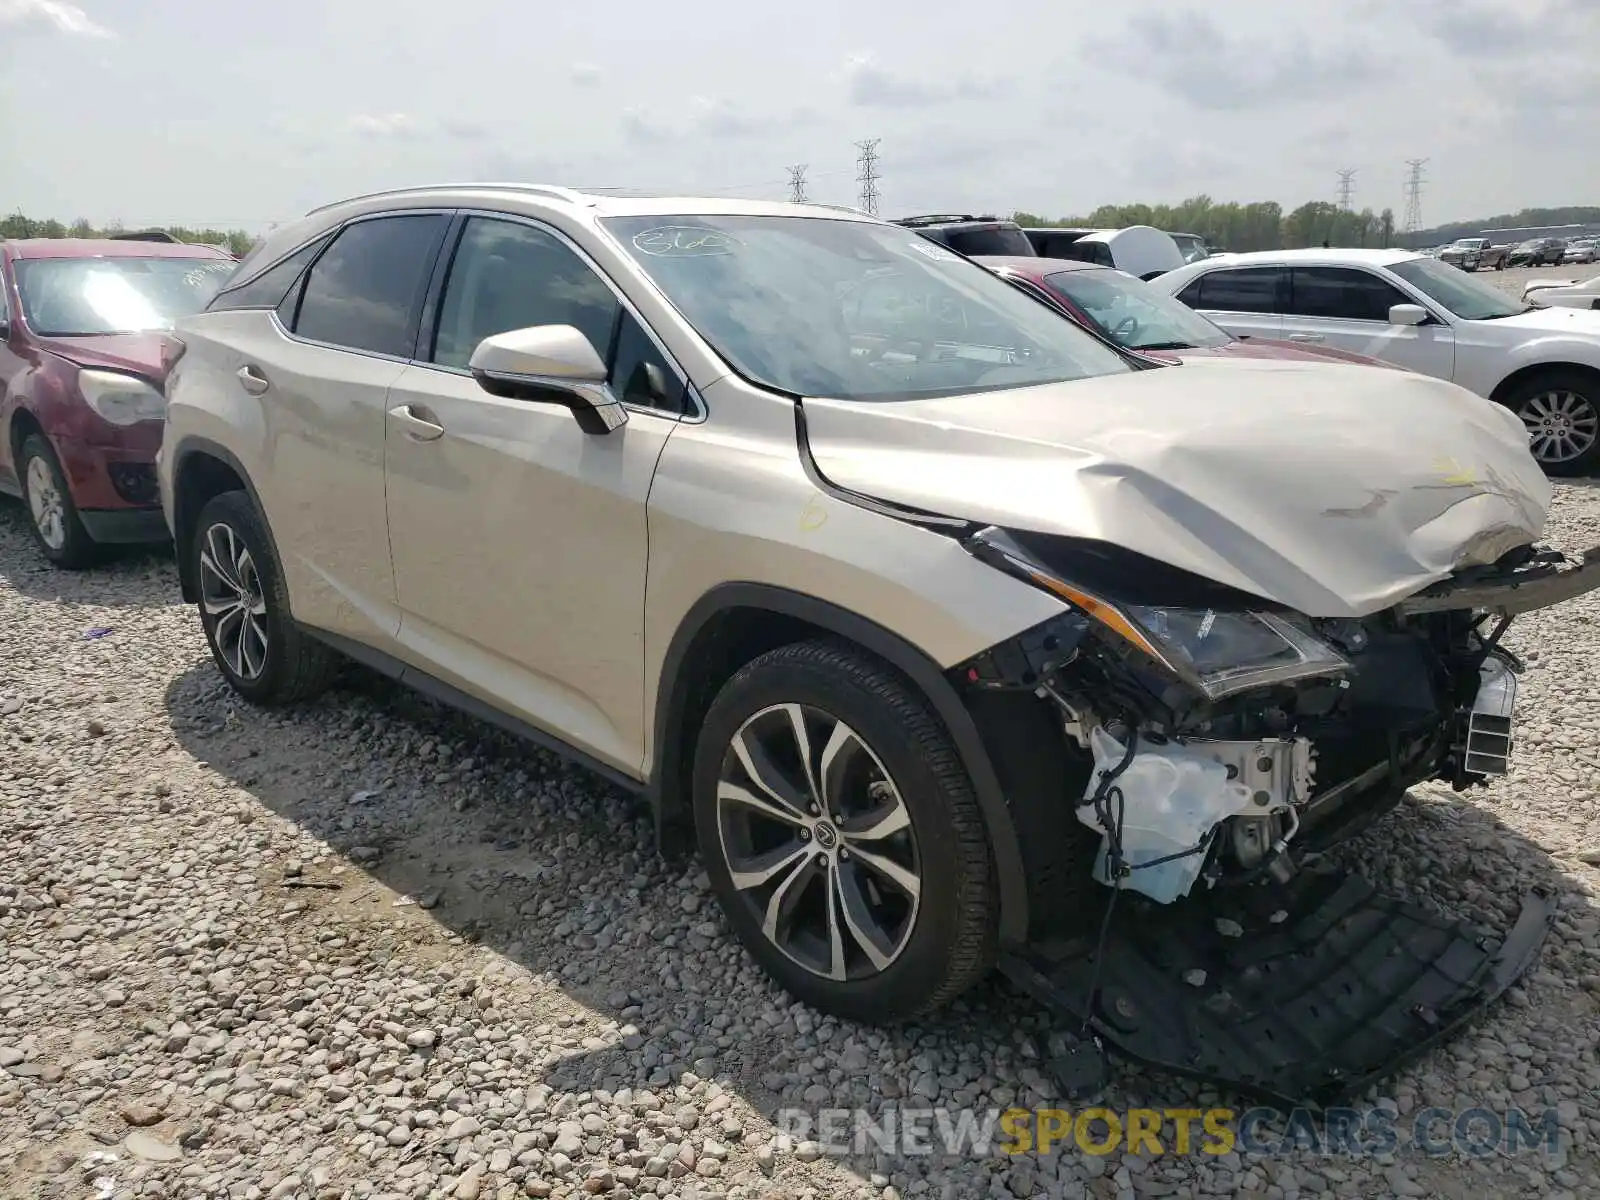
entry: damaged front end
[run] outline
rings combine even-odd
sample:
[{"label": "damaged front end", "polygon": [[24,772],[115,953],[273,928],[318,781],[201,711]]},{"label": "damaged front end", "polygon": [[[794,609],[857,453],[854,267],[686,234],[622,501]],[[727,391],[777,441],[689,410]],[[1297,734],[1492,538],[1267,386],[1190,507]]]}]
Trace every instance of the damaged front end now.
[{"label": "damaged front end", "polygon": [[1531,964],[1549,923],[1549,903],[1534,895],[1505,942],[1374,890],[1318,862],[1321,852],[1391,809],[1414,783],[1441,779],[1460,791],[1508,770],[1518,662],[1500,643],[1513,615],[1600,587],[1600,550],[1578,565],[1525,547],[1364,618],[1314,619],[1126,551],[1074,539],[1014,533],[991,527],[968,538],[966,548],[992,565],[1058,595],[1069,607],[1056,618],[955,668],[967,692],[1027,695],[1050,709],[1082,780],[1065,799],[1077,814],[1060,850],[1072,870],[1098,881],[1066,928],[1038,930],[1003,962],[1013,980],[1132,1058],[1290,1103],[1328,1104],[1434,1043],[1494,1000]]}]

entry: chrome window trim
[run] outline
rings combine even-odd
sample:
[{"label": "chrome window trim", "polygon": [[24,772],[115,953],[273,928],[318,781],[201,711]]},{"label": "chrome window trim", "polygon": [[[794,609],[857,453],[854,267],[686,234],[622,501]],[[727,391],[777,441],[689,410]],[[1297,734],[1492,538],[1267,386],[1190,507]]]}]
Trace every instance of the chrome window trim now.
[{"label": "chrome window trim", "polygon": [[[402,207],[357,215],[305,241],[276,262],[281,262],[320,237],[329,236],[329,247],[349,226],[366,221],[398,216],[432,215],[478,217],[524,224],[554,237],[579,258],[613,294],[622,308],[634,318],[664,359],[685,383],[685,393],[692,411],[674,414],[654,406],[622,403],[628,410],[685,423],[703,423],[710,414],[693,380],[632,302],[589,253],[562,231],[542,220],[522,214],[490,209],[443,207],[412,208]],[[267,311],[275,328],[287,340],[303,345],[471,378],[470,370],[441,365],[409,355],[396,356],[304,337],[284,327],[275,306],[233,311]],[[321,253],[307,267],[312,271],[321,257]]]}]

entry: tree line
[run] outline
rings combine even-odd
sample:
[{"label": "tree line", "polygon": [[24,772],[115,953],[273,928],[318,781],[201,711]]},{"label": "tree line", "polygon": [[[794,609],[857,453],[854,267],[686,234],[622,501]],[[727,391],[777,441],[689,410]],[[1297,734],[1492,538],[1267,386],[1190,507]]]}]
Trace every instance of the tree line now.
[{"label": "tree line", "polygon": [[[1600,206],[1533,208],[1471,221],[1455,222],[1408,234],[1398,233],[1393,209],[1348,211],[1326,201],[1311,201],[1285,214],[1278,202],[1217,202],[1203,194],[1175,204],[1104,205],[1084,217],[1049,218],[1019,210],[1012,216],[1022,226],[1118,228],[1138,224],[1199,235],[1211,246],[1238,252],[1315,246],[1324,243],[1344,247],[1426,247],[1477,234],[1484,229],[1600,224]],[[82,218],[71,222],[32,219],[19,212],[0,219],[0,238],[102,237],[126,231],[120,220],[98,229]],[[258,238],[245,230],[194,229],[171,225],[162,229],[182,241],[222,245],[240,257]]]},{"label": "tree line", "polygon": [[1326,201],[1311,201],[1287,213],[1275,202],[1216,202],[1204,194],[1176,204],[1104,205],[1084,217],[1046,218],[1027,212],[1015,212],[1014,219],[1023,226],[1118,228],[1138,224],[1199,235],[1211,246],[1239,252],[1329,245],[1345,247],[1433,246],[1488,229],[1600,223],[1600,206],[1525,209],[1478,220],[1446,224],[1409,234],[1398,234],[1393,209],[1346,211]]},{"label": "tree line", "polygon": [[[67,223],[54,219],[41,220],[30,218],[19,212],[0,219],[0,239],[15,238],[99,238],[129,232],[119,220],[104,227],[95,227],[87,220],[81,218]],[[140,227],[139,232],[158,228],[183,242],[213,244],[226,247],[234,256],[242,256],[257,240],[256,236],[244,230],[193,229],[180,226]]]}]

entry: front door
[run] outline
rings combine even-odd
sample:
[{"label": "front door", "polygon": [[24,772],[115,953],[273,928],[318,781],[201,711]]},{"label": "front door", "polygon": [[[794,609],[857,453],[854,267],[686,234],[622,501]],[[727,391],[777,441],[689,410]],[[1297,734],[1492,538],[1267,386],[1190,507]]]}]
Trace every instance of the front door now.
[{"label": "front door", "polygon": [[[465,223],[440,300],[433,344],[390,388],[386,446],[388,524],[401,611],[400,641],[407,656],[441,679],[631,775],[643,760],[643,617],[648,543],[647,500],[657,461],[681,411],[684,381],[592,267],[553,230],[518,219],[474,216]],[[498,398],[482,390],[465,368],[481,338],[507,330],[549,324],[571,325],[583,332],[612,367],[612,387],[629,405],[630,421],[608,435],[585,434],[569,411],[557,404]],[[629,383],[647,376],[658,383],[644,389]]]},{"label": "front door", "polygon": [[1436,320],[1420,326],[1394,325],[1388,320],[1391,307],[1416,302],[1377,274],[1356,267],[1296,267],[1292,274],[1292,298],[1283,320],[1283,338],[1310,346],[1323,346],[1358,353],[1447,381],[1454,376],[1455,340],[1452,327]]}]

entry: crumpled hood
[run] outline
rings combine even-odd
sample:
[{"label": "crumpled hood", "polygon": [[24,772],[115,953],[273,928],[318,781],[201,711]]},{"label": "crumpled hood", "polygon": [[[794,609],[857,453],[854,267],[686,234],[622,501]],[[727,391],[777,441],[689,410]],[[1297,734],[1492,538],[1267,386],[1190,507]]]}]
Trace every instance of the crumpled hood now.
[{"label": "crumpled hood", "polygon": [[803,401],[810,452],[827,480],[863,495],[940,514],[1016,529],[1103,540],[1318,617],[1361,616],[1387,607],[1465,565],[1489,562],[1540,537],[1552,488],[1531,454],[1522,424],[1510,412],[1453,384],[1417,374],[1327,363],[1201,359],[1180,366],[1062,384],[906,402]]},{"label": "crumpled hood", "polygon": [[168,362],[170,338],[160,331],[138,333],[72,337],[38,338],[41,347],[82,367],[110,369],[139,375],[160,384],[170,367]]}]

